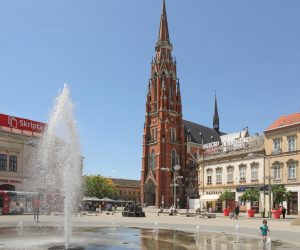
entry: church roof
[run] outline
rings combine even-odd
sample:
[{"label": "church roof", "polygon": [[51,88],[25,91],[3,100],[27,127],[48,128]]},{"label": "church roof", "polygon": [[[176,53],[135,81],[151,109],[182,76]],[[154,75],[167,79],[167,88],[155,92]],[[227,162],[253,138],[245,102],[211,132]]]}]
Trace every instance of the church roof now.
[{"label": "church roof", "polygon": [[218,133],[213,129],[190,121],[184,120],[183,120],[185,135],[191,134],[191,141],[200,144],[202,144],[202,136],[203,138],[203,144],[209,143],[213,141],[217,141],[221,142],[220,135],[226,134],[224,133]]}]

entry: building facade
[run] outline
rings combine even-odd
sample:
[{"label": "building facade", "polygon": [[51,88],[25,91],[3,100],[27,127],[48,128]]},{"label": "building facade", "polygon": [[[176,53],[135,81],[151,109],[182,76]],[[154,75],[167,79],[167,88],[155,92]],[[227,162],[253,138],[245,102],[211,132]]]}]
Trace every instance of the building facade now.
[{"label": "building facade", "polygon": [[[299,169],[300,153],[300,113],[293,113],[295,114],[284,115],[280,117],[274,122],[264,131],[266,138],[265,142],[266,158],[266,178],[268,183],[273,186],[276,185],[284,185],[292,195],[288,201],[283,204],[287,209],[287,214],[296,214],[300,215],[300,173]],[[268,205],[273,207],[273,203]]]},{"label": "building facade", "polygon": [[141,182],[141,202],[149,205],[162,206],[168,207],[176,202],[182,206],[186,203],[186,196],[196,197],[199,196],[198,187],[198,181],[197,158],[200,154],[200,144],[218,141],[220,140],[219,127],[219,119],[217,111],[217,106],[215,106],[215,113],[213,121],[214,125],[214,129],[209,128],[183,119],[180,84],[177,74],[177,64],[172,54],[172,45],[170,39],[166,11],[165,0],[163,2],[158,39],[155,48],[156,54],[151,64],[151,75],[148,85],[148,91],[146,99],[146,113],[144,126],[142,159]]},{"label": "building facade", "polygon": [[140,181],[136,180],[124,179],[110,178],[114,186],[117,191],[117,198],[118,200],[129,201],[133,201],[138,204],[141,203],[141,199],[140,201],[141,195],[141,188]]},{"label": "building facade", "polygon": [[31,159],[34,149],[30,144],[31,141],[40,137],[45,125],[44,123],[37,122],[22,118],[15,117],[3,114],[0,114],[0,190],[21,191],[25,191],[30,181],[30,169]]},{"label": "building facade", "polygon": [[[264,177],[265,166],[264,161],[264,140],[263,136],[249,136],[245,133],[245,137],[235,137],[229,135],[224,137],[220,146],[207,149],[199,160],[199,181],[200,203],[200,207],[204,206],[211,211],[220,212],[225,208],[225,203],[219,201],[219,195],[226,190],[235,193],[235,201],[238,201],[241,205],[240,209],[242,211],[247,209],[247,203],[241,202],[240,198],[245,190],[250,189],[260,189],[260,201],[256,204],[248,204],[256,207],[258,210],[263,211],[265,204]],[[239,136],[243,133],[237,133]]]}]

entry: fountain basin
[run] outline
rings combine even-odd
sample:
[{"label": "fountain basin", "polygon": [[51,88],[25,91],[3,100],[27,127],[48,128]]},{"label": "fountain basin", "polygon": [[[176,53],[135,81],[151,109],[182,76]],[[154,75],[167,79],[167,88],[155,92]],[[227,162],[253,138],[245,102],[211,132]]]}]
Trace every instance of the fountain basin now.
[{"label": "fountain basin", "polygon": [[[153,229],[129,228],[92,228],[87,227],[83,228],[74,228],[70,244],[68,249],[79,249],[92,250],[101,249],[105,250],[136,249],[153,249],[154,244],[157,249],[187,249],[191,250],[196,249],[256,249],[261,246],[261,238],[252,238],[240,237],[239,243],[235,243],[234,235],[223,233],[216,233],[197,231],[197,236],[193,233],[173,230],[168,230],[158,229],[157,240],[153,236]],[[20,228],[14,227],[0,229],[0,249],[7,250],[13,249],[48,250],[64,249],[63,227],[45,226],[38,226],[29,226]],[[291,250],[298,248],[288,244],[276,241],[278,242],[272,242],[272,249],[282,249],[287,248]]]}]

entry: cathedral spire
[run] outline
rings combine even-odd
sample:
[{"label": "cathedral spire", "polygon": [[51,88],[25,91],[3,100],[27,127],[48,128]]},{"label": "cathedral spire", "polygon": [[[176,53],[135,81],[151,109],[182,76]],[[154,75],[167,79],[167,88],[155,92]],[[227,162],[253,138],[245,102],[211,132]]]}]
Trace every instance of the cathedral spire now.
[{"label": "cathedral spire", "polygon": [[165,0],[163,0],[162,12],[161,14],[160,27],[159,31],[158,42],[165,41],[170,42],[169,35],[168,26],[167,17],[166,13]]},{"label": "cathedral spire", "polygon": [[219,121],[218,110],[217,101],[216,92],[215,95],[215,105],[214,110],[213,125],[213,129],[217,132],[219,133]]}]

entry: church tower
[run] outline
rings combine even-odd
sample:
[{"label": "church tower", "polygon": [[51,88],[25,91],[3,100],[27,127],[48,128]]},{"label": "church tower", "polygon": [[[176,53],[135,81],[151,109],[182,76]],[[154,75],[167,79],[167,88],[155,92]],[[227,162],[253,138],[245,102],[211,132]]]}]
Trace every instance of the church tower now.
[{"label": "church tower", "polygon": [[214,109],[213,124],[213,128],[218,134],[219,132],[219,117],[218,113],[217,98],[215,93],[215,104]]},{"label": "church tower", "polygon": [[[172,55],[172,45],[170,39],[166,11],[165,0],[163,0],[158,39],[155,48],[156,53],[154,58],[151,63],[151,75],[148,85],[148,92],[146,98],[146,111],[143,138],[143,149],[141,179],[141,202],[149,205],[162,206],[168,206],[172,205],[174,200],[173,193],[173,179],[175,175],[181,175],[185,170],[185,159],[184,130],[182,114],[182,108],[179,79],[177,78],[176,67],[176,62]],[[176,187],[176,197],[180,197],[182,193],[181,187]],[[174,165],[180,165],[180,170],[174,171]],[[180,178],[176,178],[176,183],[180,182]]]}]

